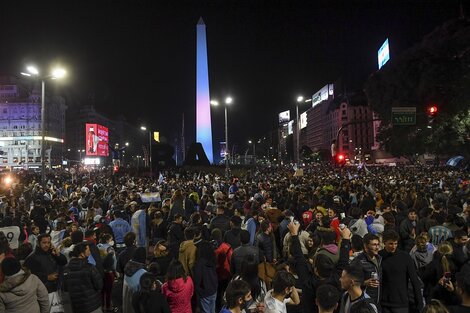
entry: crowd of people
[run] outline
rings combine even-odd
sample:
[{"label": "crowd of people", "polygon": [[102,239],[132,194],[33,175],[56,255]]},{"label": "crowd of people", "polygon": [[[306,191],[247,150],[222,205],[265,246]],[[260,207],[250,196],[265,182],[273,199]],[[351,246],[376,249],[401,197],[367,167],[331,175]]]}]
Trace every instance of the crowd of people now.
[{"label": "crowd of people", "polygon": [[243,312],[286,313],[302,312],[379,313],[470,313],[470,173],[466,170],[441,167],[412,166],[336,168],[330,165],[308,165],[300,172],[286,166],[256,168],[236,177],[227,178],[213,173],[180,169],[166,170],[154,178],[122,173],[118,176],[104,171],[79,172],[72,176],[66,172],[49,173],[43,187],[34,173],[20,173],[2,185],[0,203],[0,312],[63,312],[86,313],[111,312],[137,313],[164,312],[238,313]]}]

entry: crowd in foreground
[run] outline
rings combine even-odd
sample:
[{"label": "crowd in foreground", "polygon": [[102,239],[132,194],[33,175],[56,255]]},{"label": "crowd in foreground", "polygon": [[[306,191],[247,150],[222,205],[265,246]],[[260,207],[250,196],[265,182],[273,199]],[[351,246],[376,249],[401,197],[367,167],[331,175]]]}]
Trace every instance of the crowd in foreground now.
[{"label": "crowd in foreground", "polygon": [[110,312],[139,313],[162,312],[183,313],[296,312],[387,313],[451,313],[470,312],[470,195],[469,172],[450,168],[415,167],[333,168],[326,164],[305,167],[301,176],[288,167],[259,168],[240,177],[225,178],[211,173],[191,172],[180,169],[166,171],[154,178],[126,175],[112,176],[104,172],[79,173],[73,177],[64,172],[50,173],[44,189],[33,174],[22,173],[10,185],[3,189],[0,204],[0,312],[63,312],[86,313]]}]

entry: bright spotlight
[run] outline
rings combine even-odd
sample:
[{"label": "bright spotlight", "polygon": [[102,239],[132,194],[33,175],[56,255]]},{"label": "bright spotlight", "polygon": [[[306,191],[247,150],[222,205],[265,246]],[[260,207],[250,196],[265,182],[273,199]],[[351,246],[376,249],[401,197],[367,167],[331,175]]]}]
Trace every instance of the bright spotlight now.
[{"label": "bright spotlight", "polygon": [[26,68],[29,73],[33,75],[38,75],[39,73],[38,69],[34,66],[30,65],[31,66],[27,66],[27,68]]},{"label": "bright spotlight", "polygon": [[52,71],[52,76],[54,79],[58,79],[62,78],[66,75],[66,71],[65,70],[61,68],[57,68]]}]

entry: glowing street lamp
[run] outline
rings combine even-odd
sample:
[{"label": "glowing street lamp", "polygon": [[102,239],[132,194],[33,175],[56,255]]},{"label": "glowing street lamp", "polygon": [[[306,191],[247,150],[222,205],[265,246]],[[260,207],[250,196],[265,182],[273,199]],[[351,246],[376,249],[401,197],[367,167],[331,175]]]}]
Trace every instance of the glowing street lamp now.
[{"label": "glowing street lamp", "polygon": [[[230,97],[226,97],[224,102],[225,104],[224,108],[225,114],[225,144],[226,150],[225,155],[226,175],[227,178],[229,178],[229,154],[228,133],[228,116],[227,109],[228,105],[232,104],[233,102],[233,98],[229,96]],[[216,100],[212,100],[211,99],[210,104],[214,106],[218,106],[219,104],[220,103]]]},{"label": "glowing street lamp", "polygon": [[45,187],[45,143],[45,114],[45,80],[50,79],[59,79],[63,78],[66,74],[65,70],[61,68],[56,68],[52,71],[50,75],[40,76],[40,72],[37,67],[29,64],[26,68],[27,72],[20,72],[24,76],[31,77],[35,77],[41,80],[41,142],[41,182],[44,189]]}]

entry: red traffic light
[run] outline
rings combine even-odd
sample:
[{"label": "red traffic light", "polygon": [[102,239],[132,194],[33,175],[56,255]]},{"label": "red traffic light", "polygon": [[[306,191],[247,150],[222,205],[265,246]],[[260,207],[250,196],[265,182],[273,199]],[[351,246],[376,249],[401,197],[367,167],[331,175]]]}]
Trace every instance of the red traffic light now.
[{"label": "red traffic light", "polygon": [[436,115],[438,111],[438,110],[437,106],[429,106],[427,109],[428,114],[431,115]]},{"label": "red traffic light", "polygon": [[344,156],[343,154],[339,154],[337,158],[338,158],[338,161],[343,161],[345,157]]}]

